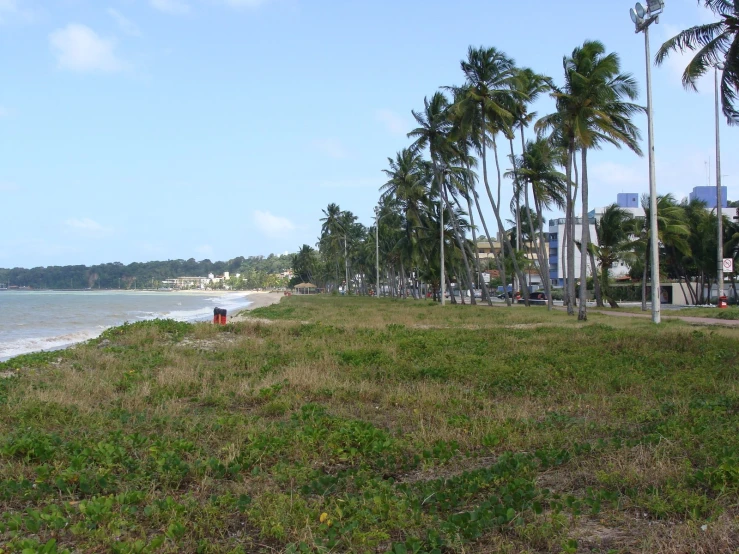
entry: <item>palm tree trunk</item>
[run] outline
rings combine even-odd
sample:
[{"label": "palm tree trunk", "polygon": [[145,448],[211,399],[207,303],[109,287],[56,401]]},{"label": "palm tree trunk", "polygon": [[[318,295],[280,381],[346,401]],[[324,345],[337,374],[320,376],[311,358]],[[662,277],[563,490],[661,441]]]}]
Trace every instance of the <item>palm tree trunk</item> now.
[{"label": "palm tree trunk", "polygon": [[[500,276],[504,284],[506,283],[506,274],[504,265],[498,252],[495,251],[494,244],[494,240],[489,233],[486,222],[482,213],[478,195],[475,189],[472,190],[475,196],[475,203],[485,234],[488,238],[493,256],[495,262]],[[511,302],[507,295],[505,295],[505,301],[507,306],[511,306]],[[489,303],[492,304],[492,300],[489,295]]]},{"label": "palm tree trunk", "polygon": [[573,205],[572,166],[574,155],[574,141],[572,141],[568,149],[568,158],[566,170],[567,186],[566,212],[565,223],[566,245],[566,254],[567,262],[563,273],[565,281],[565,301],[568,315],[574,315],[574,298],[575,294],[574,279],[574,242],[572,239],[574,225],[573,218]]},{"label": "palm tree trunk", "polygon": [[593,252],[589,250],[589,256],[591,267],[591,272],[593,276],[594,284],[594,290],[596,302],[596,306],[602,308],[604,307],[603,299],[601,289],[601,285]]},{"label": "palm tree trunk", "polygon": [[590,249],[590,240],[588,210],[588,190],[587,167],[587,148],[583,147],[581,151],[582,157],[582,182],[581,186],[582,194],[582,221],[580,279],[580,303],[578,316],[578,320],[587,321],[587,271],[588,253]]},{"label": "palm tree trunk", "polygon": [[[473,241],[475,261],[475,265],[479,281],[481,279],[480,285],[482,290],[482,299],[492,306],[492,300],[489,294],[486,284],[482,275],[480,264],[479,251],[474,221],[474,217],[472,211],[472,203],[471,196],[467,190],[466,197]],[[470,170],[469,165],[466,169]]]},{"label": "palm tree trunk", "polygon": [[[485,130],[485,117],[484,110],[482,110],[482,126],[483,132],[482,141],[482,155],[484,184],[498,224],[498,228],[502,229],[501,219],[490,189],[487,172],[486,153],[486,144],[487,134]],[[505,288],[506,282],[506,276],[504,264],[504,252],[502,247],[500,258],[496,252],[493,245],[494,241],[492,235],[490,235],[481,211],[479,197],[474,188],[475,194],[475,201],[486,235],[489,239],[496,263]],[[506,293],[504,295],[507,306],[511,307],[511,302]],[[496,164],[497,162],[497,150],[496,152]]]},{"label": "palm tree trunk", "polygon": [[407,298],[406,294],[405,277],[404,265],[401,256],[400,265],[400,287],[401,285],[400,296],[401,298],[405,299]]},{"label": "palm tree trunk", "polygon": [[446,280],[446,285],[448,293],[449,293],[450,299],[451,304],[457,304],[453,289],[452,289],[451,285],[451,281],[447,273]]},{"label": "palm tree trunk", "polygon": [[649,249],[649,239],[647,233],[647,242],[645,250],[645,254],[643,274],[642,281],[642,296],[641,307],[642,311],[647,311],[646,296],[646,286],[648,271]]},{"label": "palm tree trunk", "polygon": [[551,280],[549,276],[549,267],[545,252],[543,230],[543,220],[541,202],[536,197],[536,193],[534,190],[534,201],[538,219],[539,219],[539,226],[538,233],[541,246],[539,255],[543,269],[543,281],[546,297],[547,295],[547,304],[548,310],[552,310],[553,306],[553,301],[551,293]]},{"label": "palm tree trunk", "polygon": [[[470,302],[471,305],[476,305],[476,301],[474,295],[472,276],[468,260],[465,246],[462,239],[456,216],[452,207],[450,206],[449,212],[456,241],[461,251],[465,272],[470,288],[471,297]],[[447,196],[447,191],[444,185],[443,195]],[[447,204],[449,207],[449,203],[447,199]]]},{"label": "palm tree trunk", "polygon": [[[521,251],[522,236],[522,232],[520,208],[520,183],[518,179],[518,174],[515,163],[515,156],[513,144],[513,138],[509,138],[509,142],[511,155],[511,162],[513,165],[514,180],[515,210],[516,240],[516,250]],[[521,288],[526,290],[526,297],[528,294],[528,284],[526,274],[522,274]]]},{"label": "palm tree trunk", "polygon": [[577,157],[578,150],[573,150],[573,161],[572,159],[574,177],[573,182],[572,214],[570,222],[570,236],[568,237],[570,248],[568,255],[571,251],[572,258],[571,263],[567,263],[571,274],[571,279],[573,294],[573,308],[578,306],[578,297],[575,291],[578,275],[578,271],[575,260],[575,255],[577,244],[577,240],[575,236],[577,215],[576,217],[576,209],[579,187],[579,175]]}]

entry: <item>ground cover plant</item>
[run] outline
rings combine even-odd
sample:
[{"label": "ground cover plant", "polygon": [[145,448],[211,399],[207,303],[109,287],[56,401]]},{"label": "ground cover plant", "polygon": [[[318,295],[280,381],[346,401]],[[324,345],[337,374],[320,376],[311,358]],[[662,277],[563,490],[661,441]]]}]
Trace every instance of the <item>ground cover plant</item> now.
[{"label": "ground cover plant", "polygon": [[586,324],[557,311],[435,305],[425,302],[346,297],[287,298],[275,306],[254,311],[254,321],[220,327],[164,321],[143,322],[112,329],[96,340],[70,350],[15,358],[0,368],[0,550],[19,553],[106,552],[118,553],[175,552],[291,553],[328,552],[451,553],[514,552],[735,552],[739,546],[737,491],[739,484],[739,343],[736,331],[669,321],[657,328],[641,318],[619,318],[593,313]]}]

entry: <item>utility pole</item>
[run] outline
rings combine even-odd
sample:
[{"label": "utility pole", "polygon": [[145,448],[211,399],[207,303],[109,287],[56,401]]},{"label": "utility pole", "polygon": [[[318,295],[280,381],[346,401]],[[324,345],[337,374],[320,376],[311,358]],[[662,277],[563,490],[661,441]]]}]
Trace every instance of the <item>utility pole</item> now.
[{"label": "utility pole", "polygon": [[380,294],[380,290],[379,267],[379,211],[377,207],[375,209],[376,223],[375,227],[376,243],[376,295],[379,300]]},{"label": "utility pole", "polygon": [[649,36],[649,28],[652,23],[658,22],[659,16],[664,9],[664,0],[649,0],[647,10],[639,2],[630,11],[631,18],[635,25],[636,33],[644,32],[645,40],[647,95],[648,141],[649,173],[650,207],[650,219],[649,226],[650,230],[651,286],[652,322],[658,325],[661,321],[661,300],[659,274],[659,251],[655,160],[653,114],[650,43]]},{"label": "utility pole", "polygon": [[715,129],[716,151],[716,178],[717,200],[718,236],[717,259],[717,268],[718,294],[717,305],[721,305],[721,298],[724,294],[723,252],[723,228],[722,213],[721,166],[720,143],[720,127],[719,104],[719,66],[714,67],[715,77]]},{"label": "utility pole", "polygon": [[347,245],[347,236],[345,231],[345,248],[344,246],[345,254],[345,279],[346,283],[345,288],[345,292],[348,296],[349,292],[349,279],[348,268]]}]

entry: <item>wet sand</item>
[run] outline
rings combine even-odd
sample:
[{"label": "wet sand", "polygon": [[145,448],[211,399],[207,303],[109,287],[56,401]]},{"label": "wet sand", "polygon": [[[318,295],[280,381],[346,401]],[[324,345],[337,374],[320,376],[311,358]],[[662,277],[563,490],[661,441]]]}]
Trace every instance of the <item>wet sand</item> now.
[{"label": "wet sand", "polygon": [[229,322],[236,323],[250,319],[249,312],[254,309],[268,306],[274,304],[279,303],[284,296],[283,292],[265,292],[249,292],[246,296],[251,303],[247,308],[239,311],[232,316],[227,317]]}]

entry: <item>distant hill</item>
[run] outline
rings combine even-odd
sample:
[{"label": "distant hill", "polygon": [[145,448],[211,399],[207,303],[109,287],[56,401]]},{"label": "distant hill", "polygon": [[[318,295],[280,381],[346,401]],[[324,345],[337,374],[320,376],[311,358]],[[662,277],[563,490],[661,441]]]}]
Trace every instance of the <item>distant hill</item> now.
[{"label": "distant hill", "polygon": [[238,273],[245,275],[266,275],[280,273],[291,268],[292,255],[276,255],[272,254],[266,257],[262,256],[238,257],[228,261],[212,261],[208,259],[197,261],[193,258],[186,260],[151,261],[142,263],[136,262],[126,265],[118,262],[89,266],[79,265],[26,268],[0,269],[0,283],[36,289],[75,289],[92,288],[113,289],[148,288],[165,279],[184,276],[206,276],[210,273],[221,274],[227,271],[233,274]]}]

